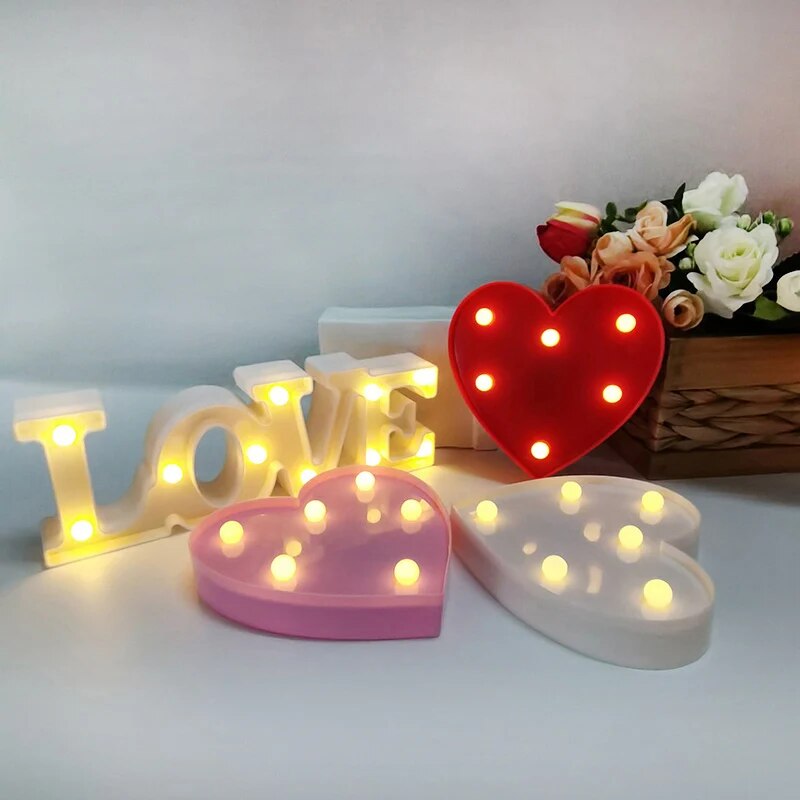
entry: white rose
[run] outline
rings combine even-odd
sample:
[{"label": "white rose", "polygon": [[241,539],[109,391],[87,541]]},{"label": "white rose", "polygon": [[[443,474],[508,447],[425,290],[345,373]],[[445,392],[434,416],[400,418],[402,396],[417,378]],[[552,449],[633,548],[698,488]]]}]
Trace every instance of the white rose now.
[{"label": "white rose", "polygon": [[777,303],[784,308],[790,311],[800,312],[800,269],[783,275],[777,282]]},{"label": "white rose", "polygon": [[772,268],[778,257],[777,239],[773,228],[766,224],[761,224],[749,232],[734,226],[728,226],[712,231],[702,238],[695,248],[694,255],[695,262],[701,274],[691,273],[687,276],[701,297],[708,312],[730,319],[734,311],[747,303],[755,301],[762,293],[762,287],[772,279]]},{"label": "white rose", "polygon": [[748,190],[744,177],[738,174],[732,177],[720,172],[711,172],[696,189],[685,191],[683,198],[683,211],[692,215],[700,231],[708,231],[719,227],[723,221],[741,208],[747,198]]}]

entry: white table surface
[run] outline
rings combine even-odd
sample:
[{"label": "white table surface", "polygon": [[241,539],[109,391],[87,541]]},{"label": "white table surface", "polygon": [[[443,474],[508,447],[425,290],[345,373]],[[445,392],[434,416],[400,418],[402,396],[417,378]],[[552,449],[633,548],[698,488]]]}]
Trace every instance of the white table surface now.
[{"label": "white table surface", "polygon": [[[711,649],[698,663],[670,672],[642,672],[599,663],[562,648],[525,626],[487,595],[456,560],[451,569],[442,635],[434,640],[358,643],[302,642],[247,631],[202,609],[195,596],[185,534],[44,572],[41,566],[38,521],[54,509],[41,447],[14,443],[10,430],[12,398],[64,388],[0,382],[0,799],[90,798],[309,798],[314,800],[448,798],[651,800],[694,798],[794,800],[800,795],[800,475],[668,482],[698,505],[703,515],[700,560],[716,582],[717,600]],[[141,453],[146,421],[173,389],[116,389],[104,391],[109,428],[87,440],[98,502],[108,502],[126,488]],[[500,454],[439,451],[440,465],[417,474],[436,485],[446,503],[478,486],[523,478]],[[612,456],[595,454],[571,471],[632,474]]]}]

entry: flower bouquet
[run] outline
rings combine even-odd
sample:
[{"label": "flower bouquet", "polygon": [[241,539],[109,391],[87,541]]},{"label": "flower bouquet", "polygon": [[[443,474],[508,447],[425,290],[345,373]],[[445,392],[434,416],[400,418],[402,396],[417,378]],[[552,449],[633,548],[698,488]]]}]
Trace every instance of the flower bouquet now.
[{"label": "flower bouquet", "polygon": [[615,203],[607,203],[604,214],[590,204],[559,202],[554,215],[536,229],[541,247],[561,268],[545,279],[540,292],[554,308],[575,293],[593,284],[621,284],[640,292],[658,307],[669,337],[662,375],[647,400],[612,442],[648,478],[658,478],[800,470],[800,253],[779,263],[779,243],[792,232],[793,221],[767,210],[753,215],[742,211],[749,190],[743,176],[712,172],[693,190],[681,185],[671,199],[647,200],[620,213]]}]

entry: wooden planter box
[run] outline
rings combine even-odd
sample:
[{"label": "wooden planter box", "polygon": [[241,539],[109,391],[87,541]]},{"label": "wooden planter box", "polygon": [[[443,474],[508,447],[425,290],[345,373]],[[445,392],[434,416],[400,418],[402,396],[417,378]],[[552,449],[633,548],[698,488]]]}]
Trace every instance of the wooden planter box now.
[{"label": "wooden planter box", "polygon": [[611,440],[612,446],[647,479],[661,479],[800,471],[800,334],[729,337],[669,338],[662,372],[649,396],[631,419]]}]

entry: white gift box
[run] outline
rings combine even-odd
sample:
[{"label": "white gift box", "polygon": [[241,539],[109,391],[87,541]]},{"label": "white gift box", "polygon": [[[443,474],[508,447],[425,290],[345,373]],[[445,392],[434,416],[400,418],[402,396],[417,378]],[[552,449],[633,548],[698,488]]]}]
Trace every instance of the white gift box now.
[{"label": "white gift box", "polygon": [[410,351],[439,367],[439,383],[437,395],[431,399],[416,398],[419,420],[435,432],[437,446],[469,448],[481,450],[495,449],[496,445],[476,421],[462,399],[451,371],[448,353],[448,330],[454,307],[353,308],[337,307],[327,309],[319,319],[319,343],[320,353],[344,352],[356,358],[368,358]]}]

